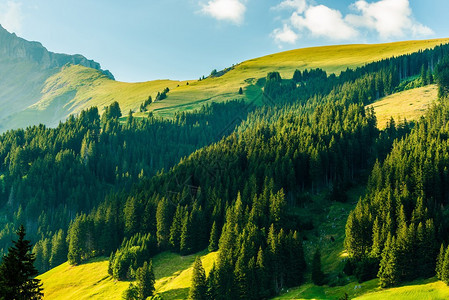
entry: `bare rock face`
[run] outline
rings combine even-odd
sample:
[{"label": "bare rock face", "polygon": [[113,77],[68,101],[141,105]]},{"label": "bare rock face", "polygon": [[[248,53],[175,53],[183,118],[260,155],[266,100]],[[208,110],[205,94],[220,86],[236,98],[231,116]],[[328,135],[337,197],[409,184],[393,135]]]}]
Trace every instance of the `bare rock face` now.
[{"label": "bare rock face", "polygon": [[59,68],[67,64],[80,65],[98,70],[102,72],[111,79],[115,80],[113,74],[107,70],[102,70],[100,64],[83,56],[78,54],[72,55],[54,53],[49,51],[39,42],[31,42],[19,37],[15,33],[10,33],[0,25],[0,58],[28,60],[36,63],[45,69]]}]

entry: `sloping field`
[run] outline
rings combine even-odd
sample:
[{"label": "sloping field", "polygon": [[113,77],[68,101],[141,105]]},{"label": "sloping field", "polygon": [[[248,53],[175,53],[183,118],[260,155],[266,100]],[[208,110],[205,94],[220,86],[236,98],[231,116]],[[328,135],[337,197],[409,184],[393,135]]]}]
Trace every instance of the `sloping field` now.
[{"label": "sloping field", "polygon": [[[44,299],[72,300],[73,299],[112,299],[122,299],[122,293],[129,287],[129,282],[118,281],[111,278],[107,273],[108,267],[108,258],[96,258],[87,263],[77,266],[71,266],[67,262],[39,276],[43,283],[44,293]],[[192,267],[196,256],[200,254],[206,272],[210,271],[217,256],[217,252],[209,253],[205,252],[201,252],[194,255],[184,256],[168,252],[165,252],[158,255],[153,258],[153,267],[156,280],[156,293],[160,294],[164,299],[186,299],[188,295],[189,289],[191,283]]]}]

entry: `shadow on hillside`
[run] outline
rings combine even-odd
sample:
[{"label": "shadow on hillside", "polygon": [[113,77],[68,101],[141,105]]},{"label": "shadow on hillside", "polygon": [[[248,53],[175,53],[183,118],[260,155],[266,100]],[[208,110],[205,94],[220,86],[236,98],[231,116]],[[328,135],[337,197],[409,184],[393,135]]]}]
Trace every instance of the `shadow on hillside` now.
[{"label": "shadow on hillside", "polygon": [[181,289],[173,289],[165,292],[159,293],[160,297],[161,295],[163,299],[187,299],[188,297],[189,292],[189,288],[183,288]]}]

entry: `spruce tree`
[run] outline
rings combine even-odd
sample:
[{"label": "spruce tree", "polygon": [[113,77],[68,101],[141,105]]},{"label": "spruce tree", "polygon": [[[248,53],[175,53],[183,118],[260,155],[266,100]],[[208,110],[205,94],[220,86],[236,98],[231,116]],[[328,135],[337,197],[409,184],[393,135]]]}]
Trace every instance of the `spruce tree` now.
[{"label": "spruce tree", "polygon": [[192,282],[191,287],[189,293],[189,299],[196,300],[203,300],[207,299],[207,286],[206,277],[204,269],[202,265],[201,259],[198,255],[198,257],[196,257],[195,262],[193,268]]},{"label": "spruce tree", "polygon": [[319,286],[324,284],[324,274],[321,268],[321,254],[319,249],[316,249],[316,250],[313,257],[312,266],[312,280],[315,285],[319,285]]},{"label": "spruce tree", "polygon": [[399,268],[398,264],[397,251],[394,238],[391,238],[391,235],[389,235],[382,253],[382,258],[380,264],[380,268],[378,273],[379,281],[380,286],[384,288],[387,287],[394,286],[399,283],[400,279],[400,274],[398,268]]},{"label": "spruce tree", "polygon": [[155,278],[152,267],[152,263],[150,260],[150,263],[145,262],[142,267],[138,268],[136,272],[137,287],[138,291],[139,299],[148,299],[146,298],[152,296],[155,290],[154,283],[155,285]]},{"label": "spruce tree", "polygon": [[447,284],[449,285],[449,246],[448,246],[445,251],[445,253],[443,263],[441,270],[441,280]]},{"label": "spruce tree", "polygon": [[436,277],[441,280],[442,278],[442,269],[444,261],[445,253],[445,249],[443,244],[441,244],[439,253],[437,258],[436,265]]},{"label": "spruce tree", "polygon": [[43,296],[40,280],[35,278],[38,274],[37,270],[34,266],[35,256],[31,251],[32,247],[30,241],[25,239],[25,229],[22,224],[17,232],[18,240],[13,242],[14,245],[8,249],[8,254],[4,256],[0,267],[0,298],[6,299],[27,300],[32,300],[41,299]]},{"label": "spruce tree", "polygon": [[218,243],[219,239],[218,230],[216,224],[216,223],[214,220],[212,227],[210,235],[209,244],[208,248],[210,252],[213,252],[218,250]]},{"label": "spruce tree", "polygon": [[214,263],[207,277],[207,299],[216,299],[217,291],[216,284],[216,270],[215,263]]}]

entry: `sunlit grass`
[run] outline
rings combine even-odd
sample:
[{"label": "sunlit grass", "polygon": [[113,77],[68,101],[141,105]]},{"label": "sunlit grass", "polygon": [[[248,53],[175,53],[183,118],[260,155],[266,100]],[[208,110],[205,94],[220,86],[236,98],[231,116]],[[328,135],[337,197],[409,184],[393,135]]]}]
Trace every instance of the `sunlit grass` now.
[{"label": "sunlit grass", "polygon": [[430,85],[424,87],[413,89],[390,95],[367,107],[374,107],[378,123],[378,128],[384,129],[392,116],[396,123],[405,119],[409,121],[417,120],[422,116],[423,116],[429,106],[437,99],[438,89],[436,85]]},{"label": "sunlit grass", "polygon": [[[62,300],[77,299],[121,299],[123,291],[128,288],[130,282],[124,281],[118,281],[111,278],[107,273],[108,267],[108,258],[96,258],[87,263],[76,266],[71,266],[67,262],[39,276],[43,283],[44,293],[44,299],[58,299]],[[204,251],[193,255],[183,256],[169,252],[165,252],[158,255],[153,258],[153,267],[156,280],[156,292],[162,295],[166,299],[184,299],[188,296],[188,292],[191,282],[192,268],[196,255],[201,256],[205,270],[209,272],[217,257],[217,252],[209,253]]]}]

